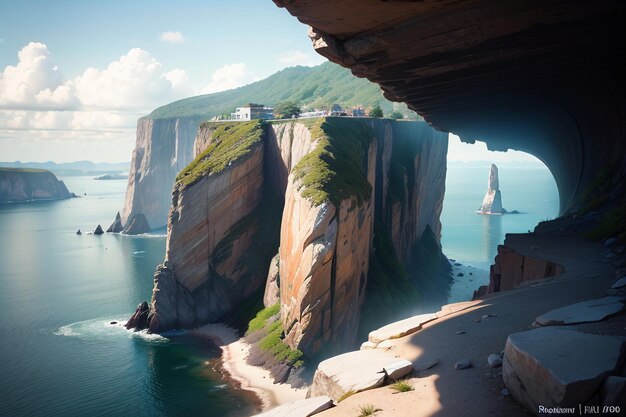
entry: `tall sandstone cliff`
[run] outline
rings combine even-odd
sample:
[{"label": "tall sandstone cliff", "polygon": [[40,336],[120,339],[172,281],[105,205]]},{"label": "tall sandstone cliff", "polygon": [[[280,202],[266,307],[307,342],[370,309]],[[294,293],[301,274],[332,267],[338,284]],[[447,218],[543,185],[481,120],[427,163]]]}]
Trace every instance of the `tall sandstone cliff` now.
[{"label": "tall sandstone cliff", "polygon": [[136,143],[132,158],[124,207],[121,216],[124,233],[133,234],[142,233],[165,226],[171,202],[171,193],[177,173],[190,163],[194,157],[194,142],[199,124],[202,117],[190,117],[155,119],[146,117],[139,119],[137,124]]},{"label": "tall sandstone cliff", "polygon": [[[447,144],[447,135],[435,131],[423,122],[401,122],[377,119],[328,118],[266,124],[258,122],[201,124],[194,147],[197,158],[177,176],[169,217],[166,263],[158,268],[150,311],[149,329],[154,332],[190,327],[236,315],[241,303],[264,288],[272,257],[278,252],[279,295],[285,342],[311,356],[318,354],[331,342],[335,350],[345,350],[354,343],[369,282],[381,286],[381,268],[393,261],[408,267],[416,258],[416,247],[425,236],[436,242],[435,258],[442,258],[438,243],[441,226],[439,221],[444,191]],[[374,251],[376,236],[375,231],[391,238],[386,250]],[[393,280],[419,281],[420,276],[384,277]],[[370,269],[376,258],[376,272]],[[396,285],[383,282],[388,288]]]}]

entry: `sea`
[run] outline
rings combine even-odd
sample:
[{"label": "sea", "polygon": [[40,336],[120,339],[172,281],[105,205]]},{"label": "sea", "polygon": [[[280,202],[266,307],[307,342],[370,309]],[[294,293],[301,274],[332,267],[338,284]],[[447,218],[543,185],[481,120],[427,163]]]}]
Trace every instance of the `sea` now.
[{"label": "sea", "polygon": [[[99,223],[106,229],[123,205],[126,181],[97,181],[90,177],[62,177],[68,188],[80,197],[69,200],[0,205],[0,416],[199,416],[232,417],[253,414],[257,407],[250,395],[230,385],[224,378],[219,366],[219,348],[183,332],[161,336],[128,331],[121,326],[140,302],[150,299],[155,267],[164,259],[165,231],[140,236],[100,235],[89,234]],[[450,163],[442,217],[442,246],[445,254],[456,261],[455,276],[450,292],[450,302],[470,299],[474,289],[488,281],[488,269],[505,234],[530,230],[540,221],[556,217],[558,210],[558,196],[553,178],[544,166],[500,165],[500,181],[504,207],[521,213],[499,216],[476,215],[486,190],[489,165]]]}]

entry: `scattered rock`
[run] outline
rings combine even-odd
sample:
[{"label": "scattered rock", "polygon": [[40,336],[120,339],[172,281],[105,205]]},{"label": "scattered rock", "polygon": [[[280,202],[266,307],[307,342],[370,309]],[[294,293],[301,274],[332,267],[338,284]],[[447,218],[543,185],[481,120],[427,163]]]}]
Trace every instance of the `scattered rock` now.
[{"label": "scattered rock", "polygon": [[111,321],[110,323],[111,325],[115,325],[119,323],[116,321]]},{"label": "scattered rock", "polygon": [[570,305],[550,311],[536,318],[535,325],[545,326],[583,323],[599,321],[611,315],[618,313],[624,308],[623,297],[616,297],[611,296],[590,300]]},{"label": "scattered rock", "polygon": [[506,344],[503,365],[503,381],[515,399],[521,403],[530,411],[535,412],[539,406],[550,407],[560,406],[568,407],[586,403],[598,390],[606,377],[615,371],[619,364],[623,341],[614,337],[584,333],[562,328],[546,327],[509,335]]},{"label": "scattered rock", "polygon": [[370,342],[378,344],[384,340],[402,337],[416,332],[421,329],[424,324],[437,318],[437,313],[430,313],[415,316],[396,322],[390,324],[373,331],[369,333],[368,338]]},{"label": "scattered rock", "polygon": [[144,303],[139,304],[134,314],[128,321],[125,326],[128,330],[132,329],[136,331],[142,330],[148,328],[148,323],[149,307],[146,301],[142,302]]},{"label": "scattered rock", "polygon": [[461,266],[462,264],[457,262],[453,264],[456,266]]},{"label": "scattered rock", "polygon": [[457,331],[456,334],[459,335],[466,334],[466,331]]},{"label": "scattered rock", "polygon": [[471,272],[469,272],[469,275],[473,275],[473,273]]},{"label": "scattered rock", "polygon": [[472,367],[472,364],[470,359],[463,359],[455,363],[454,368],[454,369],[458,370],[467,369]]},{"label": "scattered rock", "polygon": [[502,359],[499,355],[494,353],[495,354],[490,354],[487,359],[488,363],[491,368],[498,368],[502,366]]},{"label": "scattered rock", "polygon": [[614,237],[610,237],[612,238],[608,238],[604,243],[604,246],[608,247],[611,246],[617,242],[617,239]]},{"label": "scattered rock", "polygon": [[492,317],[497,317],[497,315],[495,314],[486,314],[482,316],[482,319],[486,319]]},{"label": "scattered rock", "polygon": [[602,405],[609,406],[619,406],[623,411],[626,407],[626,377],[618,376],[609,376],[602,385],[601,392],[601,399]]},{"label": "scattered rock", "polygon": [[385,368],[393,372],[395,379],[401,378],[410,372],[412,368],[406,362],[381,349],[369,349],[349,352],[325,360],[320,363],[315,373],[309,393],[310,396],[318,396],[325,395],[336,401],[349,391],[358,392],[383,386],[386,375]]},{"label": "scattered rock", "polygon": [[320,396],[296,401],[282,405],[271,410],[257,415],[254,417],[308,417],[333,407],[333,402],[328,396]]},{"label": "scattered rock", "polygon": [[464,275],[464,273],[460,272],[456,275],[459,277],[465,276]]},{"label": "scattered rock", "polygon": [[80,229],[78,229],[76,233],[76,235],[82,235],[82,233]]},{"label": "scattered rock", "polygon": [[502,396],[507,397],[511,395],[509,390],[507,388],[503,388],[500,392]]},{"label": "scattered rock", "polygon": [[98,225],[94,231],[93,234],[96,235],[102,235],[104,232],[101,226],[102,225]]}]

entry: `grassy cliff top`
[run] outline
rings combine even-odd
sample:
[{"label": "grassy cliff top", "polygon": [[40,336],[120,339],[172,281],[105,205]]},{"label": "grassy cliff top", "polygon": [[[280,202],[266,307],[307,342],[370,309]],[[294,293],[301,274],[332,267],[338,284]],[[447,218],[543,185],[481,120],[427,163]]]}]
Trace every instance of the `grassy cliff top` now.
[{"label": "grassy cliff top", "polygon": [[365,79],[357,78],[347,69],[333,63],[328,62],[315,67],[306,67],[300,66],[288,68],[278,72],[265,79],[231,90],[179,100],[156,109],[147,117],[153,119],[199,116],[205,119],[228,113],[249,102],[261,103],[268,106],[274,106],[285,101],[292,101],[312,107],[337,103],[343,106],[372,106],[379,104],[386,112],[391,110],[393,104],[384,98],[379,86]]},{"label": "grassy cliff top", "polygon": [[318,140],[316,148],[302,158],[293,170],[294,175],[300,182],[302,186],[300,191],[302,196],[310,200],[317,206],[328,200],[337,205],[344,199],[355,197],[359,203],[371,197],[371,186],[367,180],[364,163],[370,143],[374,137],[374,133],[368,123],[367,119],[329,117],[319,119],[309,119],[302,122],[308,126],[311,131],[312,140]]},{"label": "grassy cliff top", "polygon": [[201,125],[200,129],[210,129],[213,131],[212,136],[212,141],[205,151],[198,156],[177,175],[176,183],[187,186],[193,184],[205,174],[218,173],[223,170],[232,162],[249,153],[253,146],[262,140],[263,128],[263,123],[259,120],[247,122],[206,122]]}]

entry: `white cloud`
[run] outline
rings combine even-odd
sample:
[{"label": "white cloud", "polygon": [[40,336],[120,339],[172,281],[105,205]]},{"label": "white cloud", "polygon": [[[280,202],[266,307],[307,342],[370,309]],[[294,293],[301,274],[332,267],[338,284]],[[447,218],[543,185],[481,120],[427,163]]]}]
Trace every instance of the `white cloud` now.
[{"label": "white cloud", "polygon": [[299,65],[304,66],[315,66],[320,64],[326,61],[326,59],[320,55],[316,54],[307,53],[300,51],[290,51],[280,55],[278,58],[278,62],[286,66],[295,66]]},{"label": "white cloud", "polygon": [[19,51],[17,66],[7,66],[0,75],[0,108],[72,108],[79,105],[73,95],[71,85],[65,85],[65,80],[59,69],[53,62],[51,54],[46,45],[38,42],[31,42]]},{"label": "white cloud", "polygon": [[258,77],[252,72],[247,69],[245,63],[235,63],[233,64],[225,65],[214,72],[211,80],[206,87],[202,89],[201,94],[206,94],[218,92],[242,86],[258,80]]},{"label": "white cloud", "polygon": [[160,40],[164,42],[171,43],[182,43],[186,41],[187,39],[181,32],[175,31],[165,31],[167,32],[163,32],[160,36]]}]

